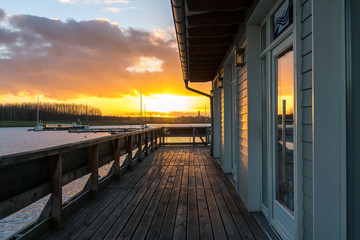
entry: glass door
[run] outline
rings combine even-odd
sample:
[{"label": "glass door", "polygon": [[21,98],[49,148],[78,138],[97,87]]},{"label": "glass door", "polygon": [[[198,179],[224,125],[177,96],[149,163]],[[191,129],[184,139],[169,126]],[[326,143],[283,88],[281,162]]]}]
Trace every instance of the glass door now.
[{"label": "glass door", "polygon": [[273,125],[273,132],[272,136],[273,142],[273,175],[272,179],[273,185],[273,219],[278,227],[290,238],[294,238],[295,233],[294,224],[294,191],[295,185],[294,170],[294,153],[295,149],[294,140],[294,91],[294,56],[292,44],[292,38],[288,38],[273,50],[272,56],[273,68],[273,101],[272,105],[273,111],[273,117],[272,121]]}]

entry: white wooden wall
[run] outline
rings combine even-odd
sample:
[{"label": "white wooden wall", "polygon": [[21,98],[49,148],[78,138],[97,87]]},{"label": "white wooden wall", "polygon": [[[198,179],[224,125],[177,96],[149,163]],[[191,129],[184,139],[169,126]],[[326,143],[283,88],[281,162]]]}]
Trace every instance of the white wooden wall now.
[{"label": "white wooden wall", "polygon": [[[247,199],[248,201],[248,117],[247,78],[247,65],[241,68],[236,68],[236,72],[238,87],[237,101],[238,103],[238,120],[239,118],[238,127],[238,143],[239,147],[238,154],[239,157],[238,162],[238,178],[237,189],[240,196],[242,198],[246,205],[248,204]],[[239,47],[244,48],[246,47],[246,38],[239,45]]]},{"label": "white wooden wall", "polygon": [[312,0],[301,0],[300,7],[301,16],[300,23],[297,27],[301,28],[301,43],[297,45],[301,48],[301,58],[300,56],[301,68],[297,70],[301,72],[300,76],[301,86],[301,92],[302,128],[301,139],[303,148],[302,149],[302,172],[302,176],[303,210],[302,214],[303,218],[303,235],[304,239],[312,239],[313,233],[313,156],[312,151],[313,147],[312,126],[312,56],[313,58],[312,49]]}]

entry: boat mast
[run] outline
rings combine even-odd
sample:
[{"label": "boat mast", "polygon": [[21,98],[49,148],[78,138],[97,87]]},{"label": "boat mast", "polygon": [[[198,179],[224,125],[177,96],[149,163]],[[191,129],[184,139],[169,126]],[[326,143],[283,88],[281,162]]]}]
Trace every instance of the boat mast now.
[{"label": "boat mast", "polygon": [[142,126],[143,125],[142,122],[142,94],[140,91],[140,125]]},{"label": "boat mast", "polygon": [[88,116],[87,111],[88,107],[86,103],[86,125],[88,125]]},{"label": "boat mast", "polygon": [[37,124],[39,124],[39,95],[38,93],[37,100]]},{"label": "boat mast", "polygon": [[145,116],[144,122],[145,127],[146,125],[146,106],[144,103],[144,118]]}]

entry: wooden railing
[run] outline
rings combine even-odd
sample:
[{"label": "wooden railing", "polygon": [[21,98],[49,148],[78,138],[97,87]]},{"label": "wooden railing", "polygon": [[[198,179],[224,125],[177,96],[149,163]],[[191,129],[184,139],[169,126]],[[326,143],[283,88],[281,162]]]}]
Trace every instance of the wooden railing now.
[{"label": "wooden railing", "polygon": [[[202,127],[194,126],[192,127],[164,127],[162,133],[162,139],[163,137],[162,144],[165,145],[208,145],[210,142],[210,137],[211,131],[210,133],[211,128],[209,127]],[[168,142],[164,139],[166,138],[175,138],[179,141],[175,141]],[[188,141],[180,141],[178,140],[182,140],[188,137],[192,140]],[[197,138],[200,141],[196,141]]]},{"label": "wooden railing", "polygon": [[[60,230],[63,222],[67,220],[75,211],[87,202],[98,196],[99,192],[125,172],[129,171],[139,161],[162,145],[190,144],[195,145],[199,144],[208,145],[210,131],[209,127],[160,127],[109,136],[40,150],[4,156],[0,156],[0,219],[6,217],[50,194],[49,199],[37,221],[12,236],[12,240],[22,236],[32,239],[40,238],[49,229]],[[82,190],[64,203],[62,202],[63,186],[88,174],[91,175]],[[113,162],[107,175],[99,178],[99,168]],[[193,141],[181,142],[172,142],[166,143],[166,138],[182,138],[189,137]],[[200,141],[194,141],[197,137]]]},{"label": "wooden railing", "polygon": [[[50,194],[50,198],[36,222],[12,237],[14,239],[25,234],[27,238],[37,239],[50,228],[58,230],[62,228],[62,223],[68,219],[74,211],[93,198],[98,196],[99,191],[116,179],[123,173],[127,171],[150,152],[156,150],[161,143],[162,128],[152,128],[144,130],[109,136],[77,143],[73,143],[41,150],[4,156],[0,156],[0,219],[5,217],[25,207]],[[63,204],[62,199],[62,187],[67,184],[90,173],[90,177],[82,191]],[[112,167],[105,177],[99,178],[99,168],[113,161]],[[120,158],[128,156],[120,167]]]}]

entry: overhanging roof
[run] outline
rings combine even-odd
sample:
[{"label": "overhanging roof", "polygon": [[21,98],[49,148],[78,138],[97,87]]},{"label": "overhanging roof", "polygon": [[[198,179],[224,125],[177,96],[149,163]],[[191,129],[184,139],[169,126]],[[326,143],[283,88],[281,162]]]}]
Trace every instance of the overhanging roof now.
[{"label": "overhanging roof", "polygon": [[198,82],[203,82],[210,81],[214,79],[221,64],[229,48],[233,42],[234,36],[238,33],[239,26],[244,20],[245,14],[245,10],[251,7],[251,0],[172,0],[172,4],[175,27],[176,31],[183,76],[185,81]]}]

